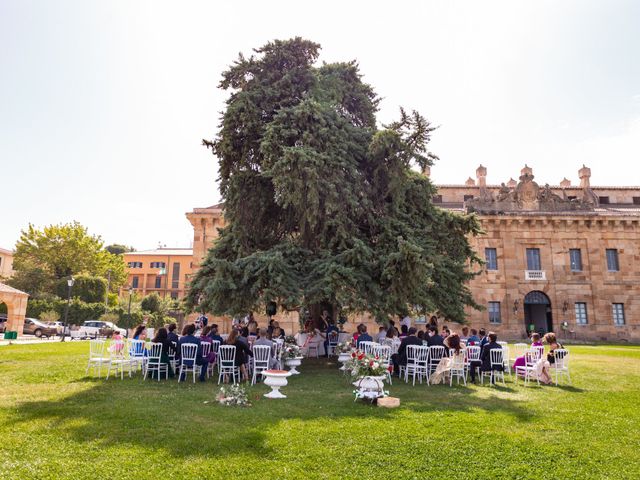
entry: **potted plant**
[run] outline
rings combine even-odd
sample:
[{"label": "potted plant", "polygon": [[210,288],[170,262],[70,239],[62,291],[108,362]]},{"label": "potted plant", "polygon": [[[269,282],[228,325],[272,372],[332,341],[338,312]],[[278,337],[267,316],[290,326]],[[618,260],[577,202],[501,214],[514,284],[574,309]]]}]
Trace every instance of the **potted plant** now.
[{"label": "potted plant", "polygon": [[353,348],[351,341],[344,341],[346,342],[341,342],[336,345],[335,351],[338,355],[338,362],[343,363],[339,370],[345,371],[346,369],[345,364],[352,358],[351,356]]},{"label": "potted plant", "polygon": [[284,362],[290,369],[290,374],[298,374],[301,373],[295,369],[301,365],[302,356],[300,348],[295,342],[289,343],[286,339],[282,349],[281,358]]},{"label": "potted plant", "polygon": [[388,392],[384,391],[383,383],[388,373],[392,369],[380,357],[368,354],[358,350],[351,353],[351,359],[344,365],[356,381],[352,384],[357,388],[354,392],[356,399],[361,398],[365,398],[372,401],[380,397],[388,396]]}]

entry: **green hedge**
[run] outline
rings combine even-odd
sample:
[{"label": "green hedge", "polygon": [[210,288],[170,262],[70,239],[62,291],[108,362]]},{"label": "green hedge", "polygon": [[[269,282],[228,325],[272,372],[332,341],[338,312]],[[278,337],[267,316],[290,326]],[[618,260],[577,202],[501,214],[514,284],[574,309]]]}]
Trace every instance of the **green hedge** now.
[{"label": "green hedge", "polygon": [[[104,303],[89,303],[73,298],[69,304],[68,323],[72,325],[81,325],[84,321],[91,320],[98,320],[105,312],[105,308]],[[39,318],[42,313],[47,311],[54,310],[60,315],[60,319],[64,322],[67,300],[57,299],[39,300],[28,300],[26,317]],[[142,312],[132,312],[130,318],[127,312],[127,310],[121,307],[112,307],[107,309],[106,313],[115,313],[119,318],[118,326],[124,328],[132,328],[142,322]]]}]

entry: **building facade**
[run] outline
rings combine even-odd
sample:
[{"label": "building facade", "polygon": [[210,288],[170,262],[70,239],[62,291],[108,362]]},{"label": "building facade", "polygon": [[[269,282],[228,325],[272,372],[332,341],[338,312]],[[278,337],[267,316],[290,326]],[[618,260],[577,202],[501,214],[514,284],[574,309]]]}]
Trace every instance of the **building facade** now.
[{"label": "building facade", "polygon": [[194,250],[189,248],[159,248],[154,250],[134,252],[128,252],[124,254],[124,260],[126,264],[128,277],[127,283],[123,290],[131,288],[142,296],[155,292],[164,298],[182,299],[185,295],[193,268]]},{"label": "building facade", "polygon": [[[476,172],[476,176],[459,185],[440,185],[433,202],[441,207],[462,213],[476,213],[485,235],[469,239],[476,253],[485,263],[480,272],[469,284],[474,297],[484,310],[468,309],[468,323],[473,327],[486,327],[509,339],[525,338],[529,331],[547,332],[555,331],[563,338],[575,338],[581,340],[640,341],[640,202],[640,187],[599,187],[590,185],[591,170],[584,166],[579,172],[580,184],[575,186],[566,177],[556,186],[538,185],[530,167],[523,167],[518,181],[512,179],[499,185],[486,183],[487,169],[481,165]],[[194,228],[193,266],[195,270],[217,236],[217,228],[224,225],[222,205],[216,205],[186,213]],[[280,319],[291,329],[297,329],[297,315]],[[361,315],[351,321],[375,325],[367,315]]]},{"label": "building facade", "polygon": [[0,279],[5,279],[10,278],[13,274],[13,251],[2,248],[0,248]]}]

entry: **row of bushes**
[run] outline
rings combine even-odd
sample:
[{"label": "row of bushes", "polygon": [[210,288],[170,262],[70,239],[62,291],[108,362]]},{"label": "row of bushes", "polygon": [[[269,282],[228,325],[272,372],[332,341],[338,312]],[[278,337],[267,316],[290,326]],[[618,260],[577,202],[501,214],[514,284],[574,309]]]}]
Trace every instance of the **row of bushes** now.
[{"label": "row of bushes", "polygon": [[[88,320],[96,320],[101,319],[115,323],[120,327],[130,329],[146,320],[147,326],[158,328],[174,321],[176,316],[166,315],[159,312],[151,313],[140,311],[132,311],[129,316],[126,308],[119,306],[105,308],[104,303],[90,303],[84,302],[77,298],[72,298],[69,304],[67,323],[71,325],[79,325]],[[59,298],[41,299],[28,300],[26,317],[40,319],[44,313],[55,311],[61,320],[64,320],[67,301]],[[109,313],[109,318],[102,317]]]},{"label": "row of bushes", "polygon": [[[143,318],[143,313],[139,311],[133,312],[129,316],[126,309],[122,307],[110,307],[106,309],[104,303],[89,303],[81,301],[77,298],[74,298],[70,301],[67,322],[71,325],[79,325],[88,320],[98,320],[104,313],[109,313],[117,315],[118,319],[117,325],[124,328],[132,328],[142,322]],[[64,320],[67,301],[57,298],[44,300],[40,299],[28,300],[26,316],[33,318],[40,318],[44,312],[54,311],[58,313],[61,319]]]}]

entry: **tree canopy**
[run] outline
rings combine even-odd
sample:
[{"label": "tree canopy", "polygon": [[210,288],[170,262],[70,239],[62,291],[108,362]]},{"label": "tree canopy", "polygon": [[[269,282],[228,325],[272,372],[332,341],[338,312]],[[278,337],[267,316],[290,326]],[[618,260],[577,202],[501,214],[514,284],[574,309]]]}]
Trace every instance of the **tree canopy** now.
[{"label": "tree canopy", "polygon": [[60,281],[72,275],[82,274],[104,278],[110,275],[111,291],[116,291],[126,280],[125,264],[121,255],[115,255],[105,250],[101,237],[89,234],[86,228],[77,222],[65,224],[52,225],[39,229],[30,224],[27,229],[22,231],[16,246],[14,261],[15,276],[9,282],[17,288],[24,290],[35,297],[44,293],[55,294]]},{"label": "tree canopy", "polygon": [[398,121],[379,127],[376,121],[379,100],[372,87],[364,82],[355,61],[317,65],[320,45],[300,38],[268,43],[247,59],[242,55],[223,75],[220,87],[230,92],[216,139],[204,142],[218,159],[226,225],[192,281],[189,299],[192,305],[198,303],[216,314],[235,314],[254,309],[274,300],[281,308],[291,310],[321,302],[335,304],[347,311],[370,311],[379,319],[408,310],[437,311],[449,319],[463,321],[466,305],[476,306],[465,283],[473,276],[473,264],[478,261],[466,237],[479,232],[477,219],[436,208],[431,202],[436,190],[427,177],[414,170],[428,167],[436,158],[427,148],[434,127],[417,112],[408,113],[401,109]]}]

